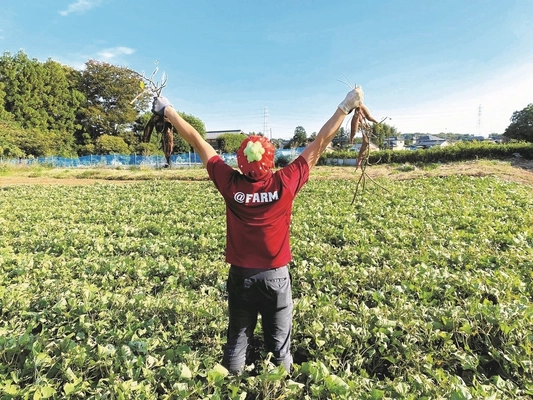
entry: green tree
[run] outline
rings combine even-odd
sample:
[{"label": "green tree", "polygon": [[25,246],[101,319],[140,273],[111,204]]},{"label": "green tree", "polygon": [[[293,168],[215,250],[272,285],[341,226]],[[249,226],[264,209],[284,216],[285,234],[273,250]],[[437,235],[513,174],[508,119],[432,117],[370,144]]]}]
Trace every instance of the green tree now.
[{"label": "green tree", "polygon": [[7,118],[5,119],[1,118],[0,121],[0,157],[24,157],[25,155],[24,151],[18,147],[16,138],[19,137],[24,130],[22,128],[18,123]]},{"label": "green tree", "polygon": [[134,133],[140,143],[144,134],[144,129],[146,125],[149,121],[153,115],[152,112],[145,112],[138,115],[138,116],[136,120],[131,124],[131,131]]},{"label": "green tree", "polygon": [[305,130],[302,126],[297,126],[294,131],[294,134],[292,139],[291,140],[291,147],[298,147],[305,146],[307,143],[307,134]]},{"label": "green tree", "polygon": [[141,142],[134,146],[134,150],[135,154],[139,154],[144,156],[148,156],[153,155],[162,154],[163,152],[160,146],[151,142],[149,143],[143,143]]},{"label": "green tree", "polygon": [[62,131],[48,131],[35,128],[25,128],[22,135],[15,137],[15,142],[19,148],[23,150],[26,156],[46,157],[50,156],[73,157],[77,155],[74,149],[74,138],[72,134]]},{"label": "green tree", "polygon": [[144,129],[152,116],[152,112],[144,112],[138,116],[136,120],[131,125],[131,129],[128,134],[128,139],[124,140],[134,149],[135,153],[145,155],[154,155],[159,153],[161,149],[160,142],[161,138],[157,132],[153,132],[149,143],[143,143],[142,139],[144,135]]},{"label": "green tree", "polygon": [[105,134],[97,138],[95,142],[95,150],[97,154],[130,154],[130,149],[126,142],[120,137],[113,136]]},{"label": "green tree", "polygon": [[82,94],[75,88],[76,82],[71,80],[71,69],[49,59],[44,64],[35,59],[30,60],[26,54],[22,51],[13,56],[9,53],[5,53],[0,59],[0,81],[3,85],[3,108],[8,112],[25,128],[35,128],[45,130],[67,131],[71,133],[75,130],[76,115],[83,100]]},{"label": "green tree", "polygon": [[505,138],[510,140],[512,139],[522,141],[533,142],[533,102],[526,107],[520,111],[515,111],[511,118],[511,123],[506,129],[503,135]]},{"label": "green tree", "polygon": [[50,59],[43,64],[44,79],[44,88],[41,94],[43,102],[45,106],[47,121],[46,125],[47,129],[65,132],[72,134],[81,127],[78,122],[77,117],[79,115],[81,106],[85,101],[85,97],[76,87],[78,83],[78,72],[67,66],[64,66]]},{"label": "green tree", "polygon": [[236,153],[238,150],[242,142],[246,137],[246,135],[242,134],[226,133],[219,136],[217,140],[219,148],[222,153]]},{"label": "green tree", "polygon": [[116,136],[130,128],[137,118],[139,113],[148,107],[150,94],[146,93],[139,97],[137,101],[132,102],[140,92],[139,86],[140,82],[139,74],[128,68],[115,66],[104,62],[89,60],[82,74],[80,81],[80,89],[86,98],[82,122],[85,131],[89,133],[91,139],[94,140],[104,134]]},{"label": "green tree", "polygon": [[278,138],[275,138],[271,139],[271,141],[272,145],[273,144],[276,149],[278,149],[282,148],[284,140],[285,139]]},{"label": "green tree", "polygon": [[42,75],[43,75],[42,67],[37,60],[30,60],[24,52],[20,51],[16,55],[12,56],[9,52],[5,53],[0,59],[0,80],[4,85],[5,96],[4,97],[4,107],[6,111],[13,115],[14,119],[21,124],[22,128],[46,126],[46,118],[42,112],[43,108],[42,98],[37,94],[42,93],[43,87]]},{"label": "green tree", "polygon": [[[142,143],[142,139],[144,134],[144,128],[152,116],[152,112],[145,112],[138,117],[131,126],[131,133],[121,135],[130,146],[135,149],[135,152],[145,155],[162,154],[162,135],[154,129],[148,144]],[[174,144],[173,153],[186,153],[192,150],[190,145],[183,139],[179,135],[175,129],[173,129]],[[201,136],[205,138],[206,132],[204,123],[198,118],[187,113],[179,112],[180,115],[199,132]],[[130,140],[132,136],[134,139]]]},{"label": "green tree", "polygon": [[372,128],[372,137],[370,138],[371,142],[378,146],[379,148],[383,148],[384,144],[385,138],[398,136],[400,134],[398,130],[394,127],[385,123],[378,124],[374,124]]},{"label": "green tree", "polygon": [[344,127],[340,127],[332,141],[334,145],[341,146],[348,143],[349,141],[349,133]]},{"label": "green tree", "polygon": [[5,87],[5,83],[1,81],[0,82],[0,120],[5,120],[9,119],[11,115],[5,110],[5,99],[6,93],[4,89]]},{"label": "green tree", "polygon": [[49,59],[44,64],[35,59],[30,60],[26,54],[22,51],[13,56],[9,53],[5,53],[0,59],[0,118],[11,118],[23,128],[16,137],[21,149],[28,155],[71,155],[74,147],[73,134],[78,127],[76,120],[84,96],[76,88],[78,81],[71,79],[74,75],[73,70]]},{"label": "green tree", "polygon": [[[205,138],[206,134],[205,124],[202,120],[190,114],[182,112],[178,112],[181,117],[197,130],[202,137]],[[191,146],[180,136],[174,131],[174,153],[184,153],[192,151]]]}]

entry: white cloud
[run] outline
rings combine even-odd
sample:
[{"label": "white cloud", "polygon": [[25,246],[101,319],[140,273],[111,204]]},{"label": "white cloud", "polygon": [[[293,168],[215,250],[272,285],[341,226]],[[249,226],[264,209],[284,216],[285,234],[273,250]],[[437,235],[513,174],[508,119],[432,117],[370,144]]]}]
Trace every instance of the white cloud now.
[{"label": "white cloud", "polygon": [[72,13],[82,13],[89,10],[94,7],[99,5],[101,2],[101,0],[77,0],[76,2],[69,4],[66,10],[59,11],[59,15],[66,16]]},{"label": "white cloud", "polygon": [[101,59],[106,60],[110,60],[123,55],[129,55],[134,54],[135,50],[131,48],[122,46],[118,46],[120,47],[109,48],[102,51],[98,53],[98,55]]}]

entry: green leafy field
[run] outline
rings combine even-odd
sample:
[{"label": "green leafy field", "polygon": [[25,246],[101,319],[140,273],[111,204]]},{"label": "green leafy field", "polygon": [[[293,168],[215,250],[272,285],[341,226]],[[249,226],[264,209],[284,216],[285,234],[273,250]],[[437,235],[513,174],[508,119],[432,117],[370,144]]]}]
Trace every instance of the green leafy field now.
[{"label": "green leafy field", "polygon": [[452,177],[380,182],[388,192],[371,183],[351,206],[355,183],[342,180],[311,180],[295,202],[292,232],[294,261],[291,265],[295,303],[293,345],[295,367],[291,375],[271,366],[263,349],[259,326],[251,355],[254,365],[240,377],[231,377],[219,364],[225,339],[226,317],[225,281],[228,268],[224,261],[224,204],[210,182],[153,182],[80,186],[8,186],[0,189],[0,398],[193,399],[319,399],[530,398],[533,394],[533,189],[493,178]]}]

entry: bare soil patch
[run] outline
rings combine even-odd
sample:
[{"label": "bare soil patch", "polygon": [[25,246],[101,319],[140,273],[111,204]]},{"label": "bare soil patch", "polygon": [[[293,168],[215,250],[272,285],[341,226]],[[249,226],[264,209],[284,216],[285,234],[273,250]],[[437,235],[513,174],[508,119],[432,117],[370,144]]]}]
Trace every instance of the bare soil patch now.
[{"label": "bare soil patch", "polygon": [[[526,160],[518,159],[509,161],[487,160],[480,160],[454,163],[425,165],[420,166],[412,165],[398,165],[368,166],[366,172],[371,178],[375,179],[380,178],[394,180],[406,180],[437,176],[442,177],[455,175],[474,176],[479,177],[490,176],[494,176],[503,180],[516,182],[522,184],[528,185],[533,187],[533,160]],[[319,179],[359,179],[361,171],[356,171],[354,167],[317,167],[312,173],[312,177]]]},{"label": "bare soil patch", "polygon": [[[64,185],[125,184],[143,181],[158,180],[191,181],[208,180],[207,173],[204,169],[198,168],[194,169],[174,169],[143,171],[141,174],[137,171],[105,169],[86,170],[81,173],[75,170],[61,170],[57,169],[41,170],[37,174],[30,169],[11,170],[0,177],[0,186],[15,185]],[[366,170],[369,176],[375,179],[379,178],[395,180],[406,180],[426,177],[460,175],[481,177],[486,176],[494,176],[504,180],[515,182],[533,187],[533,160],[514,159],[509,161],[483,160],[444,164],[422,165],[378,165],[368,166]],[[318,166],[311,171],[311,179],[338,179],[355,180],[359,178],[361,172],[350,166]]]}]

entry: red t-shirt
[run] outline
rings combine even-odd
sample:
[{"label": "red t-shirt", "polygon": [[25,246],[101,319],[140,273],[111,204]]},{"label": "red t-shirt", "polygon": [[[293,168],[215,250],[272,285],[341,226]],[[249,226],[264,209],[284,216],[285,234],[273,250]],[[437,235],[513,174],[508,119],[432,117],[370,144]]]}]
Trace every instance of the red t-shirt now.
[{"label": "red t-shirt", "polygon": [[299,157],[290,164],[270,175],[263,180],[255,181],[249,179],[228,165],[218,156],[214,156],[208,161],[207,170],[210,178],[224,198],[226,205],[226,226],[227,230],[226,245],[226,261],[231,264],[247,268],[276,268],[286,265],[292,258],[290,247],[290,236],[289,232],[293,200],[299,191],[309,178],[309,168],[305,158]]}]

